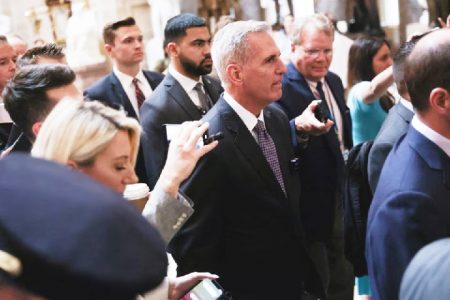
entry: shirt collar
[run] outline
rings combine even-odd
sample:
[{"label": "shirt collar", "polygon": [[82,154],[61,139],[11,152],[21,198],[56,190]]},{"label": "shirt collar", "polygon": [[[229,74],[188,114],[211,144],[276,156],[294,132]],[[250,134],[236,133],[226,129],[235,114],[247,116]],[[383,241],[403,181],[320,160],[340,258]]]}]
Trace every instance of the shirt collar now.
[{"label": "shirt collar", "polygon": [[[133,77],[120,71],[115,64],[113,67],[113,72],[117,77],[123,86],[131,86],[134,77]],[[143,73],[142,69],[140,69],[135,77],[142,83],[146,81],[144,80],[147,80],[144,74]]]},{"label": "shirt collar", "polygon": [[419,132],[435,144],[440,148],[450,157],[450,139],[447,138],[443,136],[439,133],[435,131],[423,122],[415,115],[411,121],[411,125]]},{"label": "shirt collar", "polygon": [[411,102],[406,100],[402,97],[400,97],[400,101],[402,105],[403,105],[412,112],[414,113],[414,109],[412,104]]},{"label": "shirt collar", "polygon": [[264,115],[262,110],[260,114],[258,117],[257,117],[246,109],[240,104],[229,94],[225,91],[223,95],[224,100],[225,100],[238,115],[250,132],[252,132],[258,121],[259,120],[263,122],[264,124]]},{"label": "shirt collar", "polygon": [[198,82],[184,75],[179,72],[171,65],[169,65],[169,72],[179,83],[187,93],[188,93],[193,90],[197,83],[200,82],[203,84],[201,75]]}]

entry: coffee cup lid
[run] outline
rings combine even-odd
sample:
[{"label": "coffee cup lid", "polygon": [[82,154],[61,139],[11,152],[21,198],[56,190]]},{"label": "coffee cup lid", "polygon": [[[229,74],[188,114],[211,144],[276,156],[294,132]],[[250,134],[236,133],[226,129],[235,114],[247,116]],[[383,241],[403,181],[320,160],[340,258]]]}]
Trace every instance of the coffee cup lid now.
[{"label": "coffee cup lid", "polygon": [[150,190],[149,189],[148,185],[145,183],[138,183],[134,184],[131,184],[127,185],[123,194],[123,197],[129,200],[134,200],[143,198],[147,196],[148,196]]}]

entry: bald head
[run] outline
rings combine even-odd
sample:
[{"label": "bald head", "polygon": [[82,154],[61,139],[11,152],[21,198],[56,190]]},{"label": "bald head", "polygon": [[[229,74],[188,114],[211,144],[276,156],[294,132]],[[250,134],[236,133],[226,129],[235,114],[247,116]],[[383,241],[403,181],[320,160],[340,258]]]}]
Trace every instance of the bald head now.
[{"label": "bald head", "polygon": [[450,29],[446,28],[437,30],[425,36],[418,41],[412,52],[407,60],[406,65],[405,79],[411,99],[413,105],[417,111],[426,111],[429,107],[429,97],[432,90],[439,87],[444,89],[450,92]]}]

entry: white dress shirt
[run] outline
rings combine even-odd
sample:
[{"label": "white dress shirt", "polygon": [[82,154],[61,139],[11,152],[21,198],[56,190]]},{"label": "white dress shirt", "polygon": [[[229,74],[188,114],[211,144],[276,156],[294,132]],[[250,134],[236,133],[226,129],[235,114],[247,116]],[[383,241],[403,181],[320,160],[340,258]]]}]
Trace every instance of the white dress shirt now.
[{"label": "white dress shirt", "polygon": [[434,130],[424,123],[415,115],[412,120],[411,124],[414,128],[428,139],[438,146],[441,149],[450,157],[450,140]]},{"label": "white dress shirt", "polygon": [[226,92],[224,92],[223,97],[224,99],[238,115],[250,132],[257,142],[258,142],[256,134],[253,130],[254,128],[257,124],[258,120],[262,121],[265,125],[263,111],[261,111],[260,115],[257,117],[246,109],[235,100],[231,95]]},{"label": "white dress shirt", "polygon": [[[133,77],[118,70],[116,66],[113,67],[113,72],[117,77],[123,88],[135,111],[137,116],[139,116],[139,110],[138,103],[136,97],[136,93],[135,88],[132,82],[134,78]],[[138,81],[138,84],[145,97],[146,98],[150,96],[153,92],[151,87],[149,83],[142,70],[140,70],[135,77]]]},{"label": "white dress shirt", "polygon": [[207,94],[204,88],[203,83],[202,78],[200,75],[199,81],[196,81],[178,72],[174,67],[170,65],[169,68],[168,72],[178,81],[181,86],[185,91],[195,106],[200,107],[201,107],[201,103],[196,90],[194,90],[194,89],[198,82],[199,82],[202,83],[203,89],[206,95]]}]

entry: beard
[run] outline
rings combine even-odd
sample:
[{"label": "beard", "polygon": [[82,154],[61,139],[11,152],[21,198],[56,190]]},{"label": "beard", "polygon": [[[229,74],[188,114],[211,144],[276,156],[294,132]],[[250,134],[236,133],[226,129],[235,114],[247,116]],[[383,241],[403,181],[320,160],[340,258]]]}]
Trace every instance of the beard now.
[{"label": "beard", "polygon": [[187,73],[196,76],[201,76],[209,74],[212,70],[212,64],[210,65],[204,65],[205,60],[210,59],[211,59],[211,55],[206,55],[204,59],[198,64],[195,63],[195,62],[181,54],[179,56],[180,62],[183,67]]}]

